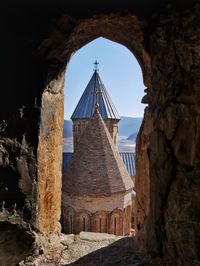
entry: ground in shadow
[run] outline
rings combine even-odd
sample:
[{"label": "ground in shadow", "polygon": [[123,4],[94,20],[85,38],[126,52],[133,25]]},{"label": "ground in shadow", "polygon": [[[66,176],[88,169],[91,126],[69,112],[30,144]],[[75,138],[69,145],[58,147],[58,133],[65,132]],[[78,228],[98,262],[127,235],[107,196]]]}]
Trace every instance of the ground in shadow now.
[{"label": "ground in shadow", "polygon": [[105,247],[101,248],[82,257],[76,261],[67,265],[76,266],[74,265],[93,266],[107,266],[111,265],[128,266],[150,266],[148,259],[142,252],[138,250],[137,245],[134,238],[132,237],[124,237]]}]

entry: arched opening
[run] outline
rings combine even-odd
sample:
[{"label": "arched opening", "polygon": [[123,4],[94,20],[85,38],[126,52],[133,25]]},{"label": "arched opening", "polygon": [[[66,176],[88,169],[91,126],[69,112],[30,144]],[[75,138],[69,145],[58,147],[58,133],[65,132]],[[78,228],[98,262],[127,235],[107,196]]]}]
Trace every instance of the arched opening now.
[{"label": "arched opening", "polygon": [[[63,174],[64,176],[78,148],[79,141],[86,129],[89,119],[93,116],[94,108],[90,106],[95,104],[96,96],[99,101],[100,112],[112,139],[119,152],[127,173],[135,184],[136,167],[135,166],[135,144],[137,135],[143,118],[145,104],[141,104],[141,100],[144,95],[144,88],[141,71],[140,67],[130,51],[123,46],[103,38],[98,38],[78,50],[69,62],[65,76],[65,97],[63,141]],[[102,210],[110,212],[117,207],[124,208],[124,212],[133,203],[130,197],[128,205],[123,206],[123,203],[112,207],[114,209],[106,209],[106,197],[105,204],[98,210],[98,203],[94,212]],[[125,215],[123,221],[123,233],[129,235],[130,233],[130,227],[131,215]],[[77,179],[78,172],[71,171],[66,178]],[[86,173],[79,183],[73,185],[72,190],[82,182],[85,182],[89,178]],[[115,110],[119,113],[119,119],[113,113],[106,113],[106,110]],[[76,160],[80,161],[84,150],[80,150]],[[134,221],[136,209],[132,208],[132,220]],[[99,224],[101,220],[97,221],[96,231],[101,232],[98,228],[101,228]],[[62,197],[63,205],[67,205],[67,198]],[[95,59],[94,55],[102,60],[100,65]],[[84,170],[76,161],[75,167]],[[98,94],[94,94],[95,87],[99,89]],[[131,229],[135,230],[135,224],[133,221]],[[92,64],[95,60],[95,66],[92,69]],[[94,173],[92,179],[97,179]],[[83,164],[87,164],[86,157]],[[97,157],[99,161],[104,158]],[[98,181],[95,186],[99,186]],[[97,164],[94,160],[93,165]],[[91,71],[93,75],[91,79]],[[94,75],[99,78],[94,78]],[[97,74],[95,69],[97,67]],[[71,197],[74,197],[72,193]]]},{"label": "arched opening", "polygon": [[99,231],[101,234],[102,230],[102,218],[99,218]]},{"label": "arched opening", "polygon": [[[60,216],[60,198],[61,186],[61,182],[60,178],[61,174],[61,156],[63,109],[63,97],[64,75],[64,69],[57,77],[57,78],[50,82],[43,94],[42,101],[41,117],[40,136],[38,150],[38,159],[39,163],[38,168],[39,183],[38,186],[40,198],[38,209],[38,227],[41,231],[46,233],[54,231],[57,227],[56,225]],[[63,49],[62,53],[59,52],[60,60],[66,64],[69,60],[72,54],[85,44],[97,37],[102,36],[108,39],[115,41],[124,45],[135,55],[141,67],[143,74],[144,84],[150,88],[150,59],[144,48],[143,32],[142,29],[143,25],[136,17],[130,16],[111,15],[111,16],[102,16],[88,20],[82,21],[77,26],[68,40],[63,39],[63,41],[59,49]],[[52,64],[49,69],[49,78],[55,74]],[[51,154],[44,155],[44,150],[51,150]],[[40,51],[44,52],[46,47],[41,44]],[[65,17],[62,26],[64,26],[68,21]],[[46,188],[46,184],[50,188],[49,192]],[[50,172],[53,179],[48,177]],[[149,194],[148,187],[145,195]],[[129,32],[129,37],[127,38],[127,32]],[[149,134],[148,129],[145,134]],[[44,210],[49,209],[48,213]],[[51,111],[49,110],[49,106],[51,106]],[[49,199],[46,201],[43,199],[45,198]],[[48,226],[44,226],[46,225],[48,220]],[[147,174],[146,178],[149,178]]]},{"label": "arched opening", "polygon": [[107,213],[104,211],[98,211],[94,213],[93,214],[91,217],[91,229],[90,227],[91,232],[106,233],[108,233],[108,213]]},{"label": "arched opening", "polygon": [[[126,226],[123,222],[123,210],[118,208],[114,210],[110,215],[110,234],[113,234],[119,236],[124,234],[124,230],[126,227]],[[130,224],[129,226],[129,236],[130,234]]]},{"label": "arched opening", "polygon": [[82,231],[86,231],[86,220],[84,216],[82,219]]},{"label": "arched opening", "polygon": [[114,217],[114,235],[118,234],[117,233],[117,217]]},{"label": "arched opening", "polygon": [[84,232],[92,230],[90,229],[91,227],[91,214],[86,211],[82,211],[84,210],[80,211],[82,212],[76,213],[76,211],[74,217],[76,221],[75,227],[74,225],[73,232],[71,233],[75,234],[79,234],[82,230]]}]

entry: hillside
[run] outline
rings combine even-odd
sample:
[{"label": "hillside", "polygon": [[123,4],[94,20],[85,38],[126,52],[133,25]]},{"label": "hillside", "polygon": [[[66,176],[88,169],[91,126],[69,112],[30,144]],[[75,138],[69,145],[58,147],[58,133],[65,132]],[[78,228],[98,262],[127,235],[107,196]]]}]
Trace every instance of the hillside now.
[{"label": "hillside", "polygon": [[135,132],[133,133],[126,139],[132,141],[132,140],[136,141],[135,140],[137,136],[138,132]]},{"label": "hillside", "polygon": [[119,124],[119,136],[124,136],[128,138],[130,135],[136,132],[138,132],[143,118],[141,117],[130,117],[122,116],[120,121]]},{"label": "hillside", "polygon": [[63,131],[63,138],[67,138],[72,137],[72,121],[70,120],[64,120]]}]

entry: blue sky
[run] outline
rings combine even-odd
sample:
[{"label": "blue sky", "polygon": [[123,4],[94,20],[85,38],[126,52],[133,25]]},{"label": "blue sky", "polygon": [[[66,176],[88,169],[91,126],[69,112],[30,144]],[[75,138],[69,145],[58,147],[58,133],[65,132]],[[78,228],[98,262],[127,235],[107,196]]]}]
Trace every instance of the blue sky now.
[{"label": "blue sky", "polygon": [[120,115],[120,116],[141,117],[143,116],[145,105],[141,103],[141,100],[144,95],[144,87],[141,69],[137,61],[131,52],[124,46],[106,39],[104,38],[97,38],[77,51],[72,57],[66,69],[64,97],[65,101],[64,104],[64,119],[69,119],[75,108],[93,73],[95,59],[99,62],[99,74],[112,100]]}]

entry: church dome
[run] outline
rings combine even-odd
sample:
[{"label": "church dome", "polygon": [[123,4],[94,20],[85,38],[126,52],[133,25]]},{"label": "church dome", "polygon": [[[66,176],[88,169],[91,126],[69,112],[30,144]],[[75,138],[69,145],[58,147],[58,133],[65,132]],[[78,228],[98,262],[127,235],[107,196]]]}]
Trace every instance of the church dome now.
[{"label": "church dome", "polygon": [[95,108],[95,104],[98,103],[100,107],[99,106],[99,111],[103,119],[113,119],[120,120],[120,117],[102,81],[97,70],[95,70],[89,82],[78,103],[71,117],[72,120],[79,119],[89,118],[93,115]]}]

